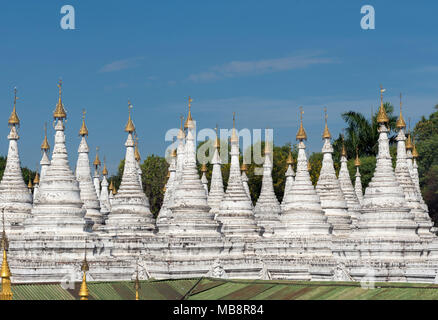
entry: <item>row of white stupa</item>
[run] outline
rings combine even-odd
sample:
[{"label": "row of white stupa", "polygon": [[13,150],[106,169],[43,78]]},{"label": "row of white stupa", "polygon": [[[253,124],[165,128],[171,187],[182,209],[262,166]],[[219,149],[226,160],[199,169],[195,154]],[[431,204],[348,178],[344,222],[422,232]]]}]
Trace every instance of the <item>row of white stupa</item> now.
[{"label": "row of white stupa", "polygon": [[[66,114],[61,97],[60,83],[59,98],[53,115],[55,122],[55,141],[51,161],[47,153],[49,149],[46,135],[42,147],[41,173],[32,198],[22,178],[17,146],[19,121],[15,105],[9,121],[11,130],[8,138],[10,142],[6,167],[0,186],[0,205],[3,209],[11,244],[9,256],[13,282],[39,282],[70,281],[74,277],[80,278],[80,267],[85,251],[90,265],[90,280],[122,280],[132,278],[137,268],[141,277],[174,278],[201,276],[268,279],[275,278],[325,280],[357,280],[371,276],[379,281],[411,281],[434,282],[438,271],[437,239],[419,188],[415,149],[410,140],[406,148],[405,124],[401,112],[397,124],[397,164],[394,172],[389,151],[387,118],[383,105],[383,96],[377,120],[379,124],[379,149],[375,173],[363,197],[357,158],[356,189],[352,185],[348,171],[346,155],[342,152],[340,174],[336,176],[332,156],[331,136],[326,123],[323,135],[323,162],[316,189],[311,183],[305,149],[306,134],[302,120],[296,137],[299,142],[296,174],[292,168],[292,158],[288,162],[287,178],[282,204],[278,202],[273,190],[271,146],[266,144],[262,189],[255,208],[250,198],[245,171],[239,168],[239,140],[234,123],[231,138],[231,164],[227,190],[223,187],[218,140],[214,141],[213,170],[209,191],[204,173],[201,180],[197,170],[194,136],[195,128],[190,109],[185,124],[186,133],[181,126],[178,136],[178,147],[172,153],[163,205],[155,221],[150,211],[148,200],[142,189],[138,156],[133,135],[135,130],[130,114],[125,129],[127,133],[125,164],[121,183],[117,194],[109,193],[105,166],[101,183],[96,169],[92,181],[86,138],[88,132],[84,119],[80,131],[81,138],[75,176],[70,169],[65,145],[64,122]],[[97,170],[99,162],[97,158],[94,163]]]}]

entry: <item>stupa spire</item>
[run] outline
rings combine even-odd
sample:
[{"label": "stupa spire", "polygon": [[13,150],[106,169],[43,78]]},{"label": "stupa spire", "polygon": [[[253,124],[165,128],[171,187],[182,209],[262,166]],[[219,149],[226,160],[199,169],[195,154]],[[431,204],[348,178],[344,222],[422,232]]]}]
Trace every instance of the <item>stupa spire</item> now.
[{"label": "stupa spire", "polygon": [[356,195],[361,206],[363,202],[363,193],[361,179],[360,169],[361,163],[358,152],[358,147],[356,147],[356,156],[355,163],[354,163],[356,168],[355,183],[355,187],[354,185]]},{"label": "stupa spire", "polygon": [[160,229],[162,225],[166,223],[170,217],[171,212],[169,208],[173,203],[173,197],[174,193],[176,176],[177,164],[177,153],[176,149],[172,149],[170,153],[170,164],[168,170],[168,179],[166,184],[164,187],[165,189],[164,194],[163,203],[160,209],[157,220],[157,225]]},{"label": "stupa spire", "polygon": [[312,235],[328,236],[330,232],[330,226],[322,209],[320,199],[315,189],[312,184],[309,173],[304,141],[307,138],[304,130],[302,118],[304,112],[300,106],[300,128],[297,135],[298,145],[298,153],[296,175],[288,197],[283,199],[282,208],[282,212],[280,216],[280,224],[275,228],[274,233],[281,236],[292,237],[300,237]]},{"label": "stupa spire", "polygon": [[249,187],[248,182],[249,180],[247,176],[248,168],[246,164],[244,163],[243,162],[240,168],[241,172],[241,177],[243,185],[245,192],[250,200],[251,200],[250,190]]},{"label": "stupa spire", "polygon": [[222,174],[221,169],[221,160],[219,154],[220,141],[219,138],[217,125],[215,129],[216,133],[216,136],[214,144],[214,149],[213,156],[211,162],[213,166],[210,187],[210,191],[208,195],[208,204],[211,208],[211,212],[217,213],[219,209],[220,203],[224,196],[224,190]]},{"label": "stupa spire", "polygon": [[129,115],[127,123],[125,127],[125,132],[132,133],[135,131],[135,127],[132,120],[131,115],[131,110],[133,107],[130,101],[128,101],[128,105]]},{"label": "stupa spire", "polygon": [[[83,205],[86,210],[85,217],[91,219],[94,223],[94,228],[96,228],[104,223],[104,219],[100,211],[100,204],[98,195],[101,195],[97,191],[91,177],[91,171],[89,163],[89,148],[85,137],[88,136],[88,131],[85,122],[85,117],[86,111],[83,109],[82,116],[82,125],[79,134],[81,137],[81,141],[78,150],[78,157],[76,165],[76,178],[79,183],[80,193],[80,197],[84,204]],[[98,160],[97,153],[96,155],[96,160]],[[100,159],[98,164],[100,166]]]},{"label": "stupa spire", "polygon": [[[351,231],[352,223],[350,215],[347,210],[348,209],[347,204],[342,191],[340,181],[337,179],[332,156],[333,150],[330,139],[331,135],[323,135],[324,144],[322,149],[323,157],[322,165],[318,181],[316,186],[316,190],[319,196],[320,196],[321,206],[324,212],[327,217],[327,221],[333,225],[333,233],[336,235],[346,235]],[[345,156],[342,156],[345,161],[346,162]],[[327,119],[327,113],[325,118]]]},{"label": "stupa spire", "polygon": [[20,122],[16,110],[16,101],[17,103],[16,89],[14,89],[14,105],[12,114],[8,121],[8,125],[10,128],[10,132],[8,136],[9,145],[6,163],[2,179],[0,183],[0,209],[4,208],[7,226],[9,228],[10,224],[17,224],[22,225],[23,221],[29,216],[32,205],[32,196],[27,188],[21,172],[21,166],[18,148],[18,143],[19,137],[17,129]]},{"label": "stupa spire", "polygon": [[184,128],[188,129],[192,129],[193,127],[193,121],[191,113],[191,102],[193,101],[191,97],[189,95],[188,102],[188,115],[184,125]]},{"label": "stupa spire", "polygon": [[53,116],[55,120],[63,120],[67,118],[67,115],[64,106],[62,102],[62,81],[60,78],[58,85],[59,91],[59,95],[58,102],[54,111]]},{"label": "stupa spire", "polygon": [[284,204],[288,202],[291,195],[292,185],[293,185],[295,173],[293,169],[294,160],[292,154],[292,153],[289,149],[289,152],[288,157],[286,162],[287,166],[287,169],[285,173],[286,179],[283,198],[281,203],[281,207],[283,207],[283,203]]},{"label": "stupa spire", "polygon": [[94,170],[93,178],[93,182],[96,194],[100,195],[100,176],[99,169],[101,165],[101,162],[99,156],[99,148],[97,145],[96,149],[96,153],[95,158],[93,162]]},{"label": "stupa spire", "polygon": [[227,190],[220,205],[219,212],[216,216],[216,219],[222,223],[221,232],[227,237],[235,237],[248,239],[249,237],[258,238],[259,229],[256,224],[253,209],[252,203],[246,192],[245,192],[240,171],[239,156],[239,141],[235,127],[235,113],[233,113],[233,127],[231,139],[231,164]]},{"label": "stupa spire", "polygon": [[265,141],[265,154],[263,168],[263,174],[261,192],[254,209],[255,218],[265,237],[273,234],[274,228],[277,224],[279,220],[279,215],[281,210],[279,201],[275,195],[272,178],[272,170],[273,166],[272,161],[272,148],[268,138]]},{"label": "stupa spire", "polygon": [[99,196],[100,206],[100,212],[104,215],[108,214],[111,210],[111,206],[109,201],[108,184],[107,178],[108,172],[106,165],[106,159],[104,156],[104,166],[102,172],[103,177],[102,179],[101,188],[101,192]]},{"label": "stupa spire", "polygon": [[40,162],[41,168],[40,180],[42,181],[43,180],[48,167],[50,164],[48,153],[50,149],[47,138],[47,124],[45,121],[44,128],[44,137],[42,145],[41,144],[42,157]]},{"label": "stupa spire", "polygon": [[4,211],[3,213],[2,222],[3,226],[3,230],[2,234],[1,245],[3,256],[1,268],[1,285],[0,300],[12,300],[13,294],[11,287],[11,274],[8,262],[7,256],[7,252],[9,245],[5,230],[5,222]]},{"label": "stupa spire", "polygon": [[81,270],[83,274],[82,276],[82,280],[80,288],[79,293],[80,300],[88,300],[89,292],[86,280],[86,274],[89,270],[89,266],[86,258],[86,254],[85,253],[84,259],[82,263]]},{"label": "stupa spire", "polygon": [[[138,177],[138,171],[137,162],[135,159],[135,143],[133,137],[134,128],[129,126],[129,123],[132,123],[130,110],[129,115],[128,124],[125,130],[129,134],[125,143],[126,150],[124,167],[122,179],[119,189],[112,202],[112,208],[105,225],[102,229],[116,234],[120,233],[131,234],[141,233],[152,234],[155,228],[155,222],[149,207],[149,201],[142,189]],[[131,103],[130,106],[131,111]]]},{"label": "stupa spire", "polygon": [[202,184],[208,197],[209,192],[208,191],[208,181],[206,175],[207,170],[207,166],[204,162],[204,164],[202,164],[201,169],[202,174],[201,179]]}]

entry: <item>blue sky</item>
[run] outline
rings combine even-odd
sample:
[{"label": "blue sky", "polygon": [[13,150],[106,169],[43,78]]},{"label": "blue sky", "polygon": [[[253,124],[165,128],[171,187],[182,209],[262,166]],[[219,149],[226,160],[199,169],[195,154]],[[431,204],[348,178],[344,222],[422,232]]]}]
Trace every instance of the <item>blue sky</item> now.
[{"label": "blue sky", "polygon": [[[398,107],[398,93],[403,92],[405,117],[417,121],[421,116],[430,114],[438,100],[438,3],[429,0],[407,1],[182,1],[157,2],[147,1],[28,1],[3,1],[0,12],[0,119],[4,119],[0,131],[0,154],[7,154],[7,119],[12,108],[13,88],[17,85],[19,98],[17,109],[21,122],[19,147],[23,166],[34,168],[41,158],[40,148],[45,120],[49,123],[49,142],[53,146],[52,112],[57,101],[57,80],[62,77],[64,84],[63,96],[68,115],[66,134],[72,169],[76,162],[82,108],[87,109],[88,142],[92,151],[99,145],[101,157],[106,156],[111,175],[124,155],[125,134],[123,129],[127,119],[127,102],[130,98],[134,106],[133,115],[140,141],[139,146],[143,158],[152,153],[163,155],[168,143],[163,140],[167,130],[178,126],[180,113],[186,114],[188,95],[193,97],[193,114],[199,128],[228,127],[232,125],[232,111],[237,113],[238,128],[274,128],[274,143],[281,144],[295,140],[299,105],[305,107],[304,122],[309,138],[307,145],[311,152],[322,148],[323,107],[327,105],[331,132],[336,136],[344,125],[340,115],[343,111],[356,110],[368,114],[379,104],[378,86],[381,82],[387,90],[386,99]],[[376,30],[360,29],[361,5],[372,4],[376,12]],[[76,30],[62,30],[60,8],[66,4],[74,5],[76,15]]]}]

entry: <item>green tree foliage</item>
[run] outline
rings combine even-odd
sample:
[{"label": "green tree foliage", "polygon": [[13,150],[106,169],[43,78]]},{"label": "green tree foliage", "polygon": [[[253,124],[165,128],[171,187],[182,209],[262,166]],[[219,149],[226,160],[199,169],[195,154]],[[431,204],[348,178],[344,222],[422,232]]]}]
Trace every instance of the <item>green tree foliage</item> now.
[{"label": "green tree foliage", "polygon": [[414,134],[417,150],[419,153],[419,157],[417,161],[419,168],[420,185],[422,189],[425,201],[429,208],[429,212],[434,221],[438,221],[438,186],[437,182],[438,176],[438,114],[438,105],[435,106],[436,111],[430,115],[428,119],[424,117],[417,123],[414,130]]}]

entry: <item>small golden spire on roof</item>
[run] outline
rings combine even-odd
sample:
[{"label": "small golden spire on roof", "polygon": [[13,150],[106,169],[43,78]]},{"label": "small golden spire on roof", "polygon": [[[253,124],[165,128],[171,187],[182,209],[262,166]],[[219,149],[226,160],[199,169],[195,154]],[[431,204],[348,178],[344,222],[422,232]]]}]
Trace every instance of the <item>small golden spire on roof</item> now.
[{"label": "small golden spire on roof", "polygon": [[342,145],[341,156],[343,157],[347,157],[347,152],[345,146],[344,139],[344,135],[342,135]]},{"label": "small golden spire on roof", "polygon": [[266,156],[267,155],[271,154],[272,150],[272,149],[271,145],[270,140],[265,140],[264,152]]},{"label": "small golden spire on roof", "polygon": [[131,114],[132,105],[130,101],[128,101],[129,116],[128,121],[125,127],[125,132],[132,133],[135,131],[135,127],[132,121]]},{"label": "small golden spire on roof", "polygon": [[81,136],[88,136],[88,130],[85,123],[85,117],[86,111],[87,110],[83,109],[82,114],[82,125],[80,129],[79,134]]},{"label": "small golden spire on roof", "polygon": [[327,109],[328,108],[324,107],[324,111],[325,115],[324,114],[325,122],[325,127],[323,133],[323,139],[331,139],[331,135],[328,128],[327,121],[328,117],[327,113]]},{"label": "small golden spire on roof", "polygon": [[415,140],[413,137],[413,144],[412,142],[413,146],[412,155],[414,159],[417,159],[419,156],[419,154],[416,148]]},{"label": "small golden spire on roof", "polygon": [[172,149],[171,154],[170,152],[171,157],[175,158],[177,155],[177,150],[176,149]]},{"label": "small golden spire on roof", "polygon": [[307,165],[307,170],[310,172],[312,169],[311,162],[310,164],[310,160],[309,158]]},{"label": "small golden spire on roof", "polygon": [[292,165],[293,163],[293,159],[291,151],[290,150],[288,155],[287,162],[288,165]]},{"label": "small golden spire on roof", "polygon": [[86,251],[85,254],[83,262],[81,268],[81,270],[83,273],[82,281],[79,293],[80,300],[88,300],[89,293],[86,281],[86,272],[89,271],[89,267],[88,263],[86,259]]},{"label": "small golden spire on roof", "polygon": [[164,185],[162,190],[163,192],[164,193],[165,193],[167,189],[166,186],[167,185]]},{"label": "small golden spire on roof", "polygon": [[298,140],[305,140],[307,139],[307,135],[304,129],[303,125],[303,121],[302,116],[304,113],[303,109],[304,108],[300,107],[300,126],[296,136],[297,141]]},{"label": "small golden spire on roof", "polygon": [[28,188],[30,191],[33,187],[33,186],[31,177],[29,177]]},{"label": "small golden spire on roof", "polygon": [[141,158],[139,151],[138,144],[138,138],[136,135],[135,140],[136,140],[135,143],[135,151],[134,149],[135,160],[138,162],[140,162]]},{"label": "small golden spire on roof", "polygon": [[247,170],[247,166],[244,162],[241,166],[240,170],[243,172],[247,172],[248,168]]},{"label": "small golden spire on roof", "polygon": [[18,89],[14,88],[14,101],[13,110],[9,118],[8,123],[9,126],[18,126],[20,123],[20,121],[16,112],[16,102],[18,99],[16,92],[17,94],[17,90]]},{"label": "small golden spire on roof", "polygon": [[356,153],[355,166],[358,167],[362,164],[361,163],[358,153],[358,147],[356,147]]},{"label": "small golden spire on roof", "polygon": [[12,300],[13,295],[11,287],[11,279],[10,281],[11,274],[9,266],[7,259],[7,252],[9,245],[5,230],[4,221],[5,220],[4,215],[4,209],[3,211],[3,229],[1,242],[1,246],[3,250],[3,258],[1,268],[1,283],[2,285],[0,295],[0,300]]},{"label": "small golden spire on roof", "polygon": [[207,166],[204,162],[204,164],[202,164],[201,168],[201,172],[203,172],[203,173],[207,172]]},{"label": "small golden spire on roof", "polygon": [[181,115],[180,118],[181,123],[180,128],[177,135],[177,139],[182,140],[185,138],[184,127],[183,129],[184,124],[183,126],[184,120],[184,116]]},{"label": "small golden spire on roof", "polygon": [[102,173],[104,176],[108,175],[108,171],[106,165],[106,158],[104,155],[104,166],[102,172]]},{"label": "small golden spire on roof", "polygon": [[64,106],[62,102],[62,80],[60,79],[58,84],[59,92],[59,99],[54,112],[53,115],[54,119],[63,119],[67,118],[66,112],[64,108]]},{"label": "small golden spire on roof", "polygon": [[50,145],[48,144],[47,135],[47,124],[45,121],[44,130],[45,134],[44,139],[41,146],[41,150],[44,151],[48,151],[50,149]]},{"label": "small golden spire on roof", "polygon": [[406,124],[402,114],[402,95],[400,92],[400,114],[398,119],[396,123],[396,127],[400,129],[402,129],[406,127]]},{"label": "small golden spire on roof", "polygon": [[193,101],[189,95],[188,102],[188,107],[189,109],[187,119],[186,119],[184,127],[187,128],[193,128],[193,121],[191,113],[191,102]]},{"label": "small golden spire on roof", "polygon": [[238,138],[235,126],[235,112],[233,112],[233,125],[231,139],[231,143],[236,142],[240,141],[239,140],[239,136]]},{"label": "small golden spire on roof", "polygon": [[377,119],[377,123],[388,123],[389,121],[386,111],[383,104],[383,94],[386,90],[380,84],[380,92],[381,104],[378,112]]},{"label": "small golden spire on roof", "polygon": [[114,187],[113,182],[114,181],[110,180],[109,190],[112,191]]},{"label": "small golden spire on roof", "polygon": [[95,159],[93,163],[93,164],[96,168],[101,165],[101,161],[100,161],[98,153],[99,149],[99,147],[96,147],[96,154]]},{"label": "small golden spire on roof", "polygon": [[140,288],[141,288],[139,279],[138,274],[138,267],[137,265],[136,277],[134,285],[135,290],[136,294],[135,296],[135,300],[140,300],[139,297],[139,292]]},{"label": "small golden spire on roof", "polygon": [[215,130],[216,134],[216,138],[214,144],[214,148],[220,148],[220,141],[218,133],[218,125],[216,124]]},{"label": "small golden spire on roof", "polygon": [[34,185],[39,184],[40,180],[39,174],[37,171],[35,177],[33,181]]},{"label": "small golden spire on roof", "polygon": [[413,146],[411,138],[411,134],[409,131],[408,136],[406,140],[406,149],[408,150],[412,150],[413,148]]},{"label": "small golden spire on roof", "polygon": [[114,183],[112,191],[113,195],[116,195],[117,193],[117,191],[115,185]]}]

